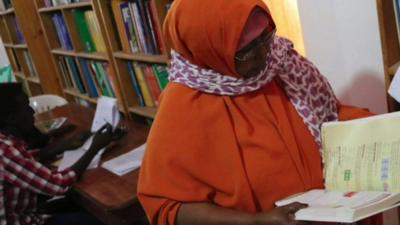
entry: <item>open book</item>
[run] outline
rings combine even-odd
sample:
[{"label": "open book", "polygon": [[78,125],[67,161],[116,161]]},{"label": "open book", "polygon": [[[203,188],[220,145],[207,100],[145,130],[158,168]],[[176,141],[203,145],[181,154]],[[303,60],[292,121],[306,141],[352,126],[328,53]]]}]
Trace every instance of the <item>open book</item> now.
[{"label": "open book", "polygon": [[289,204],[293,202],[301,202],[309,205],[309,207],[302,209],[295,213],[296,220],[307,221],[335,222],[346,223],[352,223],[379,213],[395,207],[399,205],[400,197],[400,193],[376,192],[340,192],[321,190],[312,190],[305,193],[276,202],[277,207]]},{"label": "open book", "polygon": [[[400,112],[397,112],[348,121],[324,123],[322,127],[322,139],[325,185],[326,191],[319,190],[306,192],[301,199],[305,198],[312,207],[300,210],[296,214],[296,219],[316,221],[351,222],[379,213],[395,206],[400,200],[398,194],[400,190]],[[350,192],[358,192],[350,198],[345,195]],[[335,207],[336,201],[340,202],[340,207]],[[289,201],[276,202],[280,205]],[[323,208],[320,203],[324,203]]]}]

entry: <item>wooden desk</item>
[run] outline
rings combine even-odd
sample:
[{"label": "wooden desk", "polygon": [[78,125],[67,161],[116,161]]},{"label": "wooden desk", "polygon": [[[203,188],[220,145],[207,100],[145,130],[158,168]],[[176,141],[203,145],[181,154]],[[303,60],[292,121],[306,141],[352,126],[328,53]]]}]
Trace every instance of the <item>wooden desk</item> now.
[{"label": "wooden desk", "polygon": [[[106,224],[119,225],[132,224],[141,217],[143,217],[144,213],[137,199],[137,186],[139,169],[120,177],[100,167],[98,168],[86,171],[79,183],[74,186],[71,192],[72,198],[80,205],[86,209]],[[122,122],[128,128],[128,134],[124,137],[114,146],[106,150],[102,157],[102,162],[111,159],[129,151],[139,146],[145,142],[149,129],[147,125],[126,120]],[[89,130],[94,116],[94,111],[88,108],[75,104],[70,104],[55,109],[50,112],[37,115],[36,119],[40,120],[44,120],[63,116],[68,118],[67,123],[77,126],[78,130],[84,129]]]}]

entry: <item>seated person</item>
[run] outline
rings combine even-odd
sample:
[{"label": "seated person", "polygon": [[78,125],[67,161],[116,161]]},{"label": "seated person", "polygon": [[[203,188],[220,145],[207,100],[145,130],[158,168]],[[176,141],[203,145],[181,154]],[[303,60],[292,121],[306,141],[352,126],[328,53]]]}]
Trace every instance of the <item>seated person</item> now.
[{"label": "seated person", "polygon": [[[294,213],[307,205],[296,203],[281,207],[275,207],[275,202],[288,196],[312,189],[324,187],[323,172],[323,162],[321,155],[320,127],[323,122],[341,120],[372,115],[368,112],[354,107],[344,106],[338,102],[327,80],[310,61],[297,53],[289,40],[275,35],[276,26],[268,9],[263,0],[175,0],[168,12],[164,25],[164,33],[168,46],[172,47],[169,78],[170,82],[163,93],[157,113],[148,138],[146,152],[140,172],[138,188],[138,196],[152,225],[230,225],[237,224],[284,225],[304,224],[294,219]],[[369,219],[364,225],[370,222],[376,225],[380,223]]]},{"label": "seated person", "polygon": [[[106,146],[117,138],[119,132],[113,132],[110,124],[104,126],[94,135],[93,142],[89,149],[72,167],[62,171],[53,171],[49,169],[37,160],[48,159],[60,153],[74,145],[83,144],[83,139],[69,145],[59,146],[55,145],[56,149],[43,148],[39,150],[28,151],[28,144],[35,145],[41,145],[46,142],[46,138],[43,138],[34,126],[34,111],[29,105],[29,99],[22,89],[22,85],[18,83],[12,83],[8,84],[0,84],[0,101],[1,105],[0,112],[0,224],[5,224],[9,225],[18,224],[57,224],[53,221],[61,221],[56,218],[48,219],[49,215],[42,215],[37,212],[37,195],[40,194],[51,196],[63,195],[80,178],[91,161],[98,151]],[[88,224],[84,215],[73,214],[81,218],[75,221],[82,222],[77,224]]]}]

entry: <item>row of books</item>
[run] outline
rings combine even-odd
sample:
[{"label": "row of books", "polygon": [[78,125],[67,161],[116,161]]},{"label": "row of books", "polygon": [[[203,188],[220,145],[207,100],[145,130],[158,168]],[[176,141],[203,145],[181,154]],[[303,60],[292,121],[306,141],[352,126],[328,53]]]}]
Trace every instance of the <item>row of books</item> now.
[{"label": "row of books", "polygon": [[26,64],[29,74],[25,74],[32,77],[37,77],[38,75],[37,71],[32,59],[30,52],[26,50],[23,50],[23,54]]},{"label": "row of books", "polygon": [[128,72],[131,78],[132,84],[137,97],[138,102],[139,106],[143,106],[150,107],[158,106],[159,102],[159,97],[163,89],[164,90],[168,83],[168,73],[167,69],[165,65],[154,64],[153,65],[135,62],[127,62]]},{"label": "row of books", "polygon": [[164,43],[162,40],[162,36],[160,28],[160,21],[157,13],[155,0],[134,0],[130,1],[120,0],[114,0],[112,3],[112,9],[116,23],[123,51],[128,53],[132,52],[133,53],[158,54],[164,53],[165,49]]},{"label": "row of books", "polygon": [[[106,47],[105,42],[101,34],[102,34],[99,22],[98,21],[93,10],[89,10],[74,9],[72,12],[79,39],[75,41],[80,41],[86,52],[106,52]],[[52,21],[58,37],[61,47],[67,50],[72,50],[74,49],[72,40],[70,35],[64,18],[61,12],[57,12],[52,15]]]},{"label": "row of books", "polygon": [[21,64],[20,63],[16,55],[16,53],[14,49],[12,48],[6,48],[6,50],[10,63],[11,64],[14,71],[15,72],[22,72]]},{"label": "row of books", "polygon": [[45,6],[48,7],[61,5],[72,4],[70,3],[84,2],[91,1],[89,0],[44,0]]},{"label": "row of books", "polygon": [[17,39],[18,40],[16,40],[18,44],[22,44],[26,43],[26,42],[21,29],[20,24],[17,17],[13,15],[11,18],[12,24],[13,22],[13,26],[15,29],[15,35]]},{"label": "row of books", "polygon": [[12,8],[11,0],[0,0],[0,11],[4,11],[10,8]]},{"label": "row of books", "polygon": [[86,94],[90,97],[95,98],[101,96],[116,97],[115,88],[114,83],[115,85],[114,77],[110,68],[110,65],[106,62],[97,61],[78,58],[77,61],[74,58],[70,57],[59,56],[57,60],[61,71],[62,78],[64,85],[67,89],[73,89],[77,91],[82,94]]}]

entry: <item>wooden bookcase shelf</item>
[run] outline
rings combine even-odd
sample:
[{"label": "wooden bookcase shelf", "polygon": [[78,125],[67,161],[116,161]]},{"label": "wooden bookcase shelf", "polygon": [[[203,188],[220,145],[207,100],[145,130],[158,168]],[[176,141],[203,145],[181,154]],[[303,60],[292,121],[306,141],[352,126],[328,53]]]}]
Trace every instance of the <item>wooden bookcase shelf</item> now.
[{"label": "wooden bookcase shelf", "polygon": [[[395,73],[400,65],[400,46],[397,27],[394,0],[377,0],[377,8],[380,28],[380,32],[382,47],[384,69],[386,90],[389,88],[392,79]],[[394,99],[387,95],[388,110],[389,112],[396,111],[400,110],[400,106]]]},{"label": "wooden bookcase shelf", "polygon": [[[93,77],[97,92],[103,87],[98,80],[96,71],[91,70],[93,76],[88,76],[81,59],[86,60],[91,63],[101,62],[103,65],[107,64],[109,68],[106,75],[112,85],[116,98],[120,101],[120,110],[148,118],[154,118],[157,108],[155,104],[158,98],[157,93],[151,94],[154,104],[147,108],[139,99],[138,93],[133,84],[132,70],[129,66],[133,65],[142,70],[152,70],[155,78],[155,69],[161,66],[166,67],[169,62],[168,52],[160,46],[165,46],[161,33],[161,25],[166,15],[167,5],[173,1],[167,0],[140,0],[139,4],[137,0],[92,0],[75,3],[59,5],[53,5],[43,0],[35,0],[36,8],[53,60],[57,66],[56,74],[61,82],[63,92],[70,101],[77,100],[83,100],[96,104],[96,96],[90,88],[90,77]],[[154,46],[154,52],[144,52],[147,42],[141,46],[141,51],[133,52],[123,48],[122,40],[127,38],[127,30],[122,30],[116,26],[125,27],[128,23],[122,16],[122,4],[129,5],[129,12],[132,16],[131,29],[137,29],[141,26],[143,32],[147,29],[152,38]],[[87,44],[82,37],[82,23],[77,20],[76,15],[79,10],[86,12],[91,10],[100,25],[96,34],[90,33],[94,42],[100,35],[105,44],[103,51],[89,51]],[[68,84],[68,79],[73,80],[77,77],[68,78],[69,64],[65,66],[60,60],[73,60],[76,65],[78,73],[78,82],[82,83],[81,88]],[[141,24],[134,24],[134,21],[139,21],[137,15],[145,16],[147,23],[143,19]],[[86,18],[89,30],[93,24]],[[133,11],[135,3],[139,11]],[[63,26],[62,30],[54,24]],[[156,41],[155,34],[159,35]],[[145,22],[150,28],[145,27]]]},{"label": "wooden bookcase shelf", "polygon": [[[16,79],[25,83],[31,94],[53,93],[66,97],[68,101],[93,105],[97,104],[97,96],[106,95],[118,98],[120,110],[131,116],[135,115],[147,118],[154,118],[156,114],[159,95],[167,83],[168,72],[166,68],[169,63],[169,54],[161,32],[161,27],[169,7],[173,0],[82,0],[76,3],[64,4],[51,0],[12,0],[14,8],[0,11],[0,33],[15,74]],[[38,75],[36,77],[29,69],[30,65],[19,61],[24,57],[25,52],[32,52],[33,63],[36,67]],[[19,42],[20,38],[13,25],[13,16],[21,23],[21,29],[26,42]]]},{"label": "wooden bookcase shelf", "polygon": [[31,96],[43,94],[52,94],[63,95],[59,84],[58,79],[54,74],[54,67],[51,62],[50,57],[51,54],[46,45],[35,6],[33,1],[19,0],[12,0],[12,8],[4,9],[0,10],[0,34],[16,80],[22,83],[27,93]]}]

